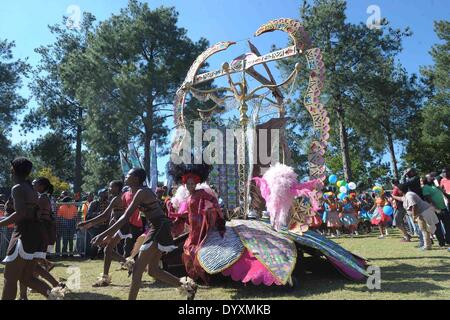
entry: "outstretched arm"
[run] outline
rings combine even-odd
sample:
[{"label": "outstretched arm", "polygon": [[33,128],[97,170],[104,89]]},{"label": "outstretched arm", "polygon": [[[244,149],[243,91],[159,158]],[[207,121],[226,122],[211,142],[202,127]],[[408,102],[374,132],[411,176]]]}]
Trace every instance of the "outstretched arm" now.
[{"label": "outstretched arm", "polygon": [[15,212],[10,215],[5,217],[0,220],[0,227],[3,227],[8,225],[13,224],[20,220],[20,215],[17,214],[17,212]]},{"label": "outstretched arm", "polygon": [[88,229],[93,227],[108,220],[111,214],[112,208],[116,205],[118,200],[122,201],[121,200],[120,196],[115,196],[117,197],[113,198],[104,212],[97,216],[84,222],[79,223],[78,226],[80,228]]},{"label": "outstretched arm", "polygon": [[398,196],[392,195],[391,196],[392,198],[398,201],[402,202],[403,200],[403,198]]},{"label": "outstretched arm", "polygon": [[91,241],[93,245],[101,245],[108,242],[108,238],[114,235],[131,217],[138,207],[142,201],[144,194],[142,190],[141,190],[136,193],[130,205],[126,210],[122,216],[118,220],[118,221],[105,231],[95,237]]}]

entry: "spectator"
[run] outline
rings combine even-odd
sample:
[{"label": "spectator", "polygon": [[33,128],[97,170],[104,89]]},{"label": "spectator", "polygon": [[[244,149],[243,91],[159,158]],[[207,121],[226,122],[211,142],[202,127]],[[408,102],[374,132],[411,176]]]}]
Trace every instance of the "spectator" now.
[{"label": "spectator", "polygon": [[[59,218],[61,234],[63,245],[61,255],[62,253],[62,257],[73,256],[73,242],[76,229],[76,222],[78,211],[77,206],[72,202],[72,198],[67,196],[62,200],[63,204],[58,208],[57,215]],[[59,255],[60,253],[60,244],[57,238],[56,249],[56,254]]]},{"label": "spectator", "polygon": [[[88,245],[86,242],[86,232],[87,231],[78,229],[77,232],[77,252],[81,255],[79,256],[84,257],[86,253],[86,246]],[[86,219],[88,212],[89,205],[94,201],[94,193],[92,192],[87,195],[87,196],[86,200],[82,203],[81,210],[81,221],[86,221]]]},{"label": "spectator", "polygon": [[169,197],[169,191],[167,186],[163,186],[162,188],[164,193],[163,196],[163,200],[165,200],[168,195]]},{"label": "spectator", "polygon": [[[105,211],[109,204],[108,197],[108,192],[105,188],[98,191],[98,200],[93,200],[89,205],[86,220],[89,220],[97,216]],[[101,255],[102,249],[98,247],[92,248],[90,242],[92,238],[106,230],[107,224],[107,220],[106,222],[98,225],[92,228],[87,231],[86,240],[86,253],[91,259],[95,259],[96,257]]]},{"label": "spectator", "polygon": [[60,196],[57,200],[62,202],[63,199],[69,196],[69,195],[68,191],[63,191]]},{"label": "spectator", "polygon": [[[402,202],[394,199],[393,201],[394,213],[394,218],[393,225],[398,228],[401,232],[404,238],[400,241],[403,242],[410,242],[411,240],[411,236],[407,233],[405,225],[406,214],[406,210],[404,209],[403,204]],[[392,195],[397,196],[402,198],[403,194],[398,187],[399,183],[399,181],[395,179],[392,182],[393,188]]]},{"label": "spectator", "polygon": [[437,226],[436,235],[437,238],[441,247],[444,247],[446,243],[450,245],[450,214],[445,203],[444,198],[444,194],[441,189],[435,186],[434,182],[435,178],[429,174],[423,179],[423,194],[426,201],[432,205],[435,209],[436,214],[440,222]]},{"label": "spectator", "polygon": [[[6,256],[7,250],[14,228],[14,224],[10,224],[5,228],[0,228],[2,229],[1,240],[0,238],[1,246],[1,252],[2,256]],[[14,213],[15,211],[13,204],[13,200],[10,196],[6,201],[3,206],[2,217],[7,217]]]},{"label": "spectator", "polygon": [[82,221],[86,221],[86,219],[90,203],[92,203],[94,200],[94,193],[92,192],[90,192],[87,196],[85,201],[83,202],[82,207]]},{"label": "spectator", "polygon": [[443,191],[445,196],[448,201],[447,204],[449,210],[450,208],[450,206],[448,205],[450,202],[450,172],[449,168],[443,168],[441,176],[442,178],[439,184]]},{"label": "spectator", "polygon": [[408,168],[404,173],[401,179],[400,180],[401,184],[407,187],[409,191],[413,192],[419,196],[423,201],[422,186],[421,188],[420,178],[414,168]]},{"label": "spectator", "polygon": [[[0,230],[0,253],[1,257],[2,257],[6,256],[9,238],[7,238],[7,227],[1,227]],[[6,212],[5,203],[6,199],[5,199],[3,194],[1,195],[0,196],[0,219],[1,219],[6,216]]]},{"label": "spectator", "polygon": [[422,234],[422,239],[420,245],[421,250],[431,250],[432,243],[431,236],[436,232],[436,225],[440,222],[434,211],[433,207],[425,201],[424,201],[415,193],[409,190],[408,185],[399,184],[401,185],[397,186],[404,195],[403,197],[392,196],[395,200],[402,201],[404,207],[408,214],[412,215],[415,221],[417,221],[419,227]]}]

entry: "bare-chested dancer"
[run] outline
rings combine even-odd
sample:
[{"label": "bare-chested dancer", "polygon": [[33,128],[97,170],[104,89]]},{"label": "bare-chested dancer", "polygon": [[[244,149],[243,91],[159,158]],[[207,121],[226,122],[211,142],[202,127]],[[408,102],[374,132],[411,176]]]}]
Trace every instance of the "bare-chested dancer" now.
[{"label": "bare-chested dancer", "polygon": [[[110,221],[109,225],[112,225],[123,215],[125,207],[122,201],[122,197],[123,181],[112,181],[109,186],[109,191],[112,197],[110,203],[103,213],[94,218],[78,224],[79,229],[88,229],[108,220]],[[129,224],[125,223],[115,234],[111,242],[109,242],[104,251],[104,268],[102,276],[92,285],[96,287],[108,286],[111,282],[111,277],[109,276],[109,272],[112,260],[118,261],[122,264],[126,262],[125,258],[115,251],[118,244],[124,239],[131,238],[132,236],[129,231]]]},{"label": "bare-chested dancer", "polygon": [[[35,269],[35,275],[36,277],[40,276],[45,280],[50,283],[53,288],[59,288],[61,291],[61,295],[64,295],[65,284],[56,280],[50,273],[47,267],[49,262],[45,259],[47,250],[49,245],[53,245],[56,241],[56,228],[53,215],[52,217],[52,206],[50,198],[53,192],[53,186],[48,179],[44,177],[41,177],[34,180],[32,184],[34,189],[38,194],[38,207],[39,205],[38,217],[41,222],[42,235],[41,242],[41,250],[39,254],[36,254],[37,258],[37,263]],[[25,286],[21,281],[20,286],[20,300],[27,300],[27,291]]]},{"label": "bare-chested dancer", "polygon": [[15,300],[17,293],[17,282],[22,282],[25,286],[30,288],[50,299],[57,298],[49,285],[35,276],[35,272],[37,260],[42,249],[42,225],[38,215],[39,208],[38,201],[38,196],[28,179],[32,169],[32,162],[25,158],[18,158],[11,162],[11,175],[15,185],[11,191],[14,204],[15,212],[0,222],[0,227],[6,226],[10,224],[16,224],[8,248],[7,257],[2,261],[5,263],[4,280],[4,284],[2,296],[2,300]]},{"label": "bare-chested dancer", "polygon": [[197,286],[193,280],[187,277],[179,278],[159,268],[159,264],[163,252],[169,252],[177,248],[174,244],[171,233],[171,223],[164,213],[154,192],[143,184],[146,179],[146,174],[145,170],[139,168],[130,170],[126,177],[125,181],[126,185],[138,191],[136,192],[132,202],[117,222],[104,232],[95,237],[92,241],[94,245],[104,245],[110,242],[118,230],[125,224],[138,207],[142,213],[144,213],[149,224],[149,230],[146,240],[141,247],[139,255],[133,269],[132,281],[129,294],[129,300],[136,300],[140,287],[143,273],[147,265],[151,276],[156,279],[178,288],[179,292],[187,295],[188,299],[193,299],[197,290]]}]

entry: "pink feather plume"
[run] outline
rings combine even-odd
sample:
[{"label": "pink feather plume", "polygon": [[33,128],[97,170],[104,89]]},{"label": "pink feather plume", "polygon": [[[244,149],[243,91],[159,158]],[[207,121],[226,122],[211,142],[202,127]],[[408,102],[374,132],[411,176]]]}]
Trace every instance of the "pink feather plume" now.
[{"label": "pink feather plume", "polygon": [[316,190],[320,190],[323,186],[322,182],[318,179],[302,183],[297,182],[297,175],[291,167],[278,163],[273,166],[264,174],[262,178],[257,177],[253,178],[257,186],[260,188],[262,197],[265,199],[267,208],[270,215],[270,220],[273,227],[278,231],[282,226],[287,227],[290,217],[290,212],[294,199],[299,196],[309,198],[312,207],[316,212],[319,208],[319,203],[317,198]]}]

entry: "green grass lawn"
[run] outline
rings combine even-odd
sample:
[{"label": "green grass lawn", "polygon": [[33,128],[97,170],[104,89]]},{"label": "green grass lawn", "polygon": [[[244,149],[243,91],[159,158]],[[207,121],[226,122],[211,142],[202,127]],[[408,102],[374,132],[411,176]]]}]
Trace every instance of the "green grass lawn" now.
[{"label": "green grass lawn", "polygon": [[[315,261],[312,257],[305,256],[302,270],[297,273],[298,285],[294,288],[255,286],[238,283],[226,278],[214,279],[212,287],[201,287],[198,291],[196,300],[219,299],[316,299],[320,300],[333,299],[360,299],[364,300],[383,299],[391,300],[408,299],[450,299],[450,253],[445,249],[434,246],[432,251],[423,252],[416,248],[418,243],[417,239],[410,243],[401,243],[397,232],[391,230],[391,235],[385,239],[377,239],[377,233],[353,238],[344,237],[335,241],[351,251],[369,259],[371,264],[381,268],[381,290],[369,290],[364,283],[355,283],[345,279],[328,266],[327,262]],[[102,272],[102,261],[69,261],[65,260],[56,262],[56,266],[52,274],[63,279],[68,277],[68,267],[75,266],[81,269],[81,291],[68,293],[66,298],[75,300],[126,299],[130,282],[126,271],[115,271],[119,264],[113,263],[111,270],[113,284],[106,288],[93,288],[91,285]],[[146,273],[143,278],[143,285],[137,299],[183,299],[173,289],[153,280]],[[38,294],[30,293],[28,299],[43,299]],[[3,275],[3,265],[0,270]],[[0,286],[4,285],[2,280]]]}]

